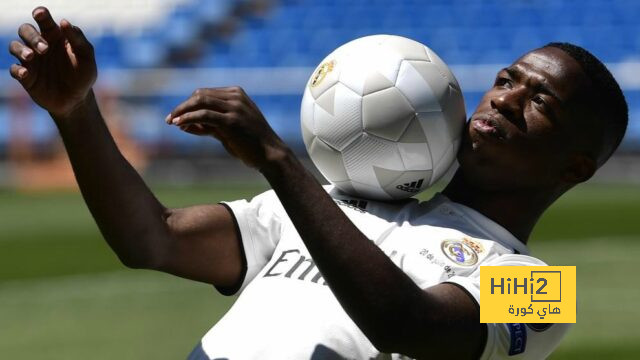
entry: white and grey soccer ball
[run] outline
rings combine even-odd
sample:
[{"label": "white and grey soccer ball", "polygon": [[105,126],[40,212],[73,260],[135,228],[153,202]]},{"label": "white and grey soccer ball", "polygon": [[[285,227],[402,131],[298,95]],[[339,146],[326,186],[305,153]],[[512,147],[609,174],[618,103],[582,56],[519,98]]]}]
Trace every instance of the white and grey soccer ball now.
[{"label": "white and grey soccer ball", "polygon": [[463,97],[456,79],[448,67],[432,50],[420,43],[403,37],[388,35],[373,35],[354,40],[343,45],[327,56],[314,71],[306,86],[301,107],[301,126],[304,143],[312,160],[324,177],[342,191],[360,197],[379,200],[390,200],[406,198],[426,189],[440,178],[454,162],[466,117]]}]

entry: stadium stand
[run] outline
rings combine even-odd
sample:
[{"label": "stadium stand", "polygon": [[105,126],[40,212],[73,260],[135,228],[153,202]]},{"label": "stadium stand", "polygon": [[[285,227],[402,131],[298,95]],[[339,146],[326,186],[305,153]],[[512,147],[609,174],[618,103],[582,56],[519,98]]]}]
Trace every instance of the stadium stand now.
[{"label": "stadium stand", "polygon": [[[630,104],[631,120],[624,148],[629,151],[640,150],[640,39],[640,1],[562,0],[516,1],[420,0],[393,1],[381,0],[175,0],[49,1],[24,0],[18,6],[0,5],[0,41],[7,44],[34,4],[44,3],[50,7],[56,17],[68,17],[84,28],[95,45],[101,73],[101,86],[118,92],[132,122],[132,135],[150,147],[161,145],[182,151],[201,151],[203,147],[216,148],[211,142],[186,136],[163,125],[164,114],[197,87],[231,85],[235,80],[226,74],[252,74],[238,80],[255,98],[276,130],[291,142],[299,145],[298,114],[302,88],[313,67],[334,48],[351,39],[369,34],[386,33],[407,36],[427,44],[454,68],[465,92],[468,109],[472,109],[500,64],[506,64],[522,53],[551,41],[569,41],[585,47],[609,64],[619,79]],[[10,103],[14,86],[7,74],[0,76],[0,157],[10,134]],[[54,132],[45,115],[34,109],[33,142],[47,142]],[[5,51],[0,56],[0,63],[5,69],[13,60]],[[269,76],[275,69],[290,71],[291,77]]]}]

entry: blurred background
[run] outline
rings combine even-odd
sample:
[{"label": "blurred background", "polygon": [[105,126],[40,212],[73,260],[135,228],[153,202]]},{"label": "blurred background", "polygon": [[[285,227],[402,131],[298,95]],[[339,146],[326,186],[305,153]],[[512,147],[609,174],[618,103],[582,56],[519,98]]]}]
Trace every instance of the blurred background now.
[{"label": "blurred background", "polygon": [[[95,89],[105,118],[123,153],[143,175],[163,203],[172,207],[251,197],[268,188],[259,174],[230,159],[216,141],[184,134],[162,121],[169,111],[199,87],[241,85],[254,98],[275,130],[302,156],[306,157],[299,130],[299,109],[303,88],[314,67],[333,49],[356,37],[380,33],[403,35],[427,44],[451,66],[463,89],[469,115],[491,83],[497,70],[527,51],[551,41],[568,41],[585,47],[605,62],[621,84],[630,107],[629,129],[620,149],[592,180],[564,196],[543,216],[530,241],[533,254],[554,265],[576,265],[578,274],[578,322],[551,359],[640,358],[640,333],[635,329],[640,321],[640,283],[635,275],[640,246],[640,1],[626,0],[510,0],[415,0],[407,1],[357,0],[92,0],[25,0],[0,3],[0,42],[7,48],[21,22],[33,22],[29,14],[36,5],[47,5],[57,21],[64,17],[82,28],[95,46],[100,75]],[[78,192],[66,155],[48,114],[35,106],[7,72],[14,59],[5,51],[0,51],[0,95],[0,359],[168,359],[183,358],[235,299],[218,296],[211,287],[151,272],[125,269],[103,242]],[[426,200],[438,186],[418,197]]]}]

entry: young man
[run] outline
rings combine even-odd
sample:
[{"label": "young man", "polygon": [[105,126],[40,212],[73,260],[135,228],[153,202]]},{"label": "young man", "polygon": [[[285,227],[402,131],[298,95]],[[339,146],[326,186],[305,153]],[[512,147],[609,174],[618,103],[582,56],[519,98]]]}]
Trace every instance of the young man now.
[{"label": "young man", "polygon": [[567,328],[567,324],[479,324],[479,265],[545,265],[527,254],[527,238],[542,212],[569,188],[590,178],[618,146],[626,130],[627,106],[619,87],[603,65],[583,49],[567,44],[552,44],[528,53],[499,73],[494,86],[487,91],[465,130],[458,158],[460,167],[444,192],[424,204],[413,200],[387,204],[355,198],[330,190],[329,195],[301,165],[281,139],[271,129],[258,109],[240,88],[200,89],[168,115],[166,121],[192,134],[214,136],[233,156],[260,170],[274,189],[251,200],[170,210],[159,203],[135,171],[120,154],[104,124],[91,89],[97,75],[92,47],[80,30],[65,20],[56,25],[46,8],[35,8],[33,15],[41,30],[25,23],[18,32],[23,42],[12,41],[9,51],[21,61],[9,70],[38,104],[49,111],[62,136],[87,205],[109,245],[128,267],[154,269],[214,285],[224,294],[243,291],[231,310],[211,329],[192,353],[190,359],[227,358],[231,359],[442,358],[544,358],[556,347]]}]

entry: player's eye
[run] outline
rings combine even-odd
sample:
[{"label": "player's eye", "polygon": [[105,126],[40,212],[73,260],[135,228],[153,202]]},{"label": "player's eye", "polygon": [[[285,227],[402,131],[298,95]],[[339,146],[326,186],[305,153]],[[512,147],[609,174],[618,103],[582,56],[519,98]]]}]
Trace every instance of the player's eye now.
[{"label": "player's eye", "polygon": [[536,95],[531,98],[531,102],[533,103],[535,108],[539,111],[548,115],[551,115],[551,109],[550,109],[548,104],[545,100],[543,96],[537,95]]},{"label": "player's eye", "polygon": [[512,85],[511,80],[505,77],[500,77],[499,75],[496,79],[495,84],[495,86],[502,87],[504,87],[508,89],[512,88]]},{"label": "player's eye", "polygon": [[537,95],[532,98],[532,100],[533,102],[538,105],[545,105],[545,101],[544,100],[540,95]]}]

